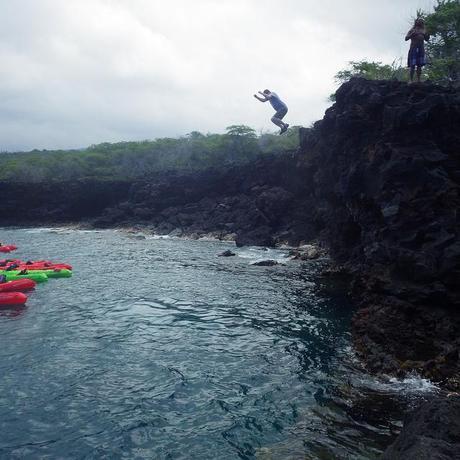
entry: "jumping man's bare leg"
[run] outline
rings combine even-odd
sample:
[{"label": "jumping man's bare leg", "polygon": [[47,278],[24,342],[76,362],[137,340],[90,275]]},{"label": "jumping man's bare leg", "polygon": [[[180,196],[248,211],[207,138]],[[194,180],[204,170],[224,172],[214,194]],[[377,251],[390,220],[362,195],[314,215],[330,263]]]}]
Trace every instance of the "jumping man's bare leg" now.
[{"label": "jumping man's bare leg", "polygon": [[280,119],[275,117],[272,117],[271,120],[274,124],[281,128],[283,128],[287,125]]}]

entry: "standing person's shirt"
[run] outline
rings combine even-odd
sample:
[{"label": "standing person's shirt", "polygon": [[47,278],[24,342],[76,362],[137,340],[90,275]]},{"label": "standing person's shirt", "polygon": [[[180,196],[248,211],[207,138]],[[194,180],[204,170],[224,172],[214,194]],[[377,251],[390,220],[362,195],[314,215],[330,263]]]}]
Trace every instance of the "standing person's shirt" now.
[{"label": "standing person's shirt", "polygon": [[282,101],[281,100],[277,94],[271,91],[269,101],[271,105],[275,110],[276,111],[278,111],[282,109],[287,109],[287,105]]}]

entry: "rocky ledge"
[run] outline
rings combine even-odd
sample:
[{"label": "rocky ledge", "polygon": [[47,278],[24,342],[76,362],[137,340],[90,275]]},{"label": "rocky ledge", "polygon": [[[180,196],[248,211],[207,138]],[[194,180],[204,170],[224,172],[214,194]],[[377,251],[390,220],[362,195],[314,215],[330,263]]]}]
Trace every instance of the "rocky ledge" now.
[{"label": "rocky ledge", "polygon": [[443,399],[438,399],[425,403],[416,411],[407,415],[402,432],[394,444],[387,449],[382,458],[384,460],[451,460],[460,459],[460,396]]}]

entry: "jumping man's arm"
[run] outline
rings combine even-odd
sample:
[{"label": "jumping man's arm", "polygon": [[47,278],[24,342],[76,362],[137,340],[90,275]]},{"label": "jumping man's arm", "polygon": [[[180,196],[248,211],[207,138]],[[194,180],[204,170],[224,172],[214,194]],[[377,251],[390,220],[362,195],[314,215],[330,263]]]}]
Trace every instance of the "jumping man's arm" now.
[{"label": "jumping man's arm", "polygon": [[267,98],[263,98],[255,94],[254,93],[254,97],[257,99],[261,102],[266,102],[268,99]]}]

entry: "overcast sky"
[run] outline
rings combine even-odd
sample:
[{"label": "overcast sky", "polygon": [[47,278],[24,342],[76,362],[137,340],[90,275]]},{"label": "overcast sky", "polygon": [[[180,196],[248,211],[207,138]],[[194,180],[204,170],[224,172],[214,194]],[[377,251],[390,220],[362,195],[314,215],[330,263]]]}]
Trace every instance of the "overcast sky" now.
[{"label": "overcast sky", "polygon": [[276,91],[289,107],[287,123],[306,126],[321,118],[328,105],[327,96],[336,89],[333,76],[351,60],[369,59],[391,63],[394,59],[405,58],[408,47],[403,38],[418,7],[429,10],[434,2],[430,0],[160,0],[0,0],[0,151],[66,148],[77,148],[106,141],[139,140],[182,135],[194,130],[205,132],[223,132],[226,126],[233,124],[247,124],[258,130],[272,130],[270,106],[255,101],[252,93],[267,88]]}]

